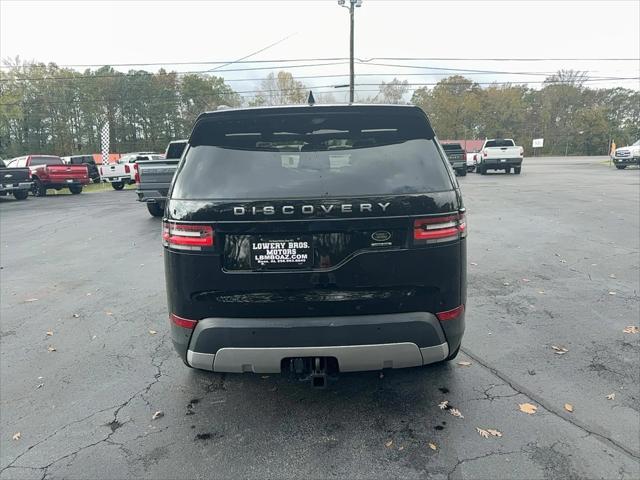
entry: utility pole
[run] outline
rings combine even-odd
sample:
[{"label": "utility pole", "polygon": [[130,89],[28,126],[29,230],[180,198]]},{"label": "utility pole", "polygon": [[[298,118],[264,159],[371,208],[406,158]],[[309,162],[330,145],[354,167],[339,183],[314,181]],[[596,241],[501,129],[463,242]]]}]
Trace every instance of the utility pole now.
[{"label": "utility pole", "polygon": [[350,19],[350,84],[350,88],[349,93],[350,103],[354,103],[354,85],[355,81],[354,64],[354,21],[355,7],[362,7],[362,0],[349,0],[349,7],[345,7],[346,0],[338,0],[338,4],[343,7],[349,9]]}]

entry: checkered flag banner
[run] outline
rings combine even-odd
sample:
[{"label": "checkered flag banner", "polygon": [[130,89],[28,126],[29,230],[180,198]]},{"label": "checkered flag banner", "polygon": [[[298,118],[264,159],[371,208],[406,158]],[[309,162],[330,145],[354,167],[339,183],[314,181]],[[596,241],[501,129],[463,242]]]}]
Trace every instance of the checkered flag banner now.
[{"label": "checkered flag banner", "polygon": [[102,164],[104,165],[108,164],[109,160],[109,152],[110,150],[109,145],[110,141],[109,134],[109,126],[108,122],[103,125],[101,132],[101,142]]}]

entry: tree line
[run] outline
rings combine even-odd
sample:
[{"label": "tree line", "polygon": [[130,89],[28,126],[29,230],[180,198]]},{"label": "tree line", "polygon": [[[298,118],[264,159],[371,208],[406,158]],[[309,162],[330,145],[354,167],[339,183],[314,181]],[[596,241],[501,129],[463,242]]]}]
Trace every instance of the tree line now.
[{"label": "tree line", "polygon": [[[101,126],[108,121],[112,153],[123,153],[134,151],[162,151],[170,140],[187,137],[198,114],[225,104],[232,107],[305,103],[310,88],[287,71],[269,74],[248,97],[230,87],[222,77],[209,74],[135,70],[124,73],[107,66],[82,72],[53,64],[6,62],[0,74],[0,157],[7,158],[27,153],[45,153],[63,155],[100,152]],[[513,138],[531,154],[530,146],[532,138],[545,138],[545,146],[540,154],[606,154],[611,139],[619,145],[635,141],[640,135],[640,92],[623,88],[593,89],[586,86],[588,79],[584,74],[569,71],[550,76],[539,90],[513,84],[483,87],[467,78],[458,75],[445,78],[431,88],[421,87],[411,91],[409,82],[396,80],[379,84],[377,95],[357,98],[362,103],[406,103],[409,99],[427,112],[439,137],[449,139],[506,137]],[[318,103],[332,103],[336,100],[331,93],[314,93]]]}]

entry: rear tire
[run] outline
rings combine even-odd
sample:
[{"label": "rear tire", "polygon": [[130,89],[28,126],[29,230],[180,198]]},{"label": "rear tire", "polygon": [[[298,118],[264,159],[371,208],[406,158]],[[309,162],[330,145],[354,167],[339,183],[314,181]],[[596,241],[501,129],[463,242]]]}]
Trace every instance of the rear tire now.
[{"label": "rear tire", "polygon": [[93,178],[93,183],[96,184],[97,184],[101,183],[101,179],[99,177],[94,179]]},{"label": "rear tire", "polygon": [[69,189],[71,193],[72,194],[76,195],[81,193],[83,189],[84,188],[80,185],[81,186],[70,186]]},{"label": "rear tire", "polygon": [[482,165],[478,167],[478,170],[481,175],[486,175],[487,171],[485,166],[483,165]]},{"label": "rear tire", "polygon": [[508,174],[512,173],[511,172],[511,167],[509,167],[505,169],[505,173]]},{"label": "rear tire", "polygon": [[159,204],[154,202],[149,202],[146,204],[149,212],[153,217],[162,217],[164,212],[164,205]]},{"label": "rear tire", "polygon": [[467,172],[466,168],[463,168],[458,170],[458,175],[461,176],[466,176]]},{"label": "rear tire", "polygon": [[33,183],[32,187],[32,191],[33,195],[38,197],[42,197],[46,196],[46,189],[45,187],[40,180],[36,178]]},{"label": "rear tire", "polygon": [[27,190],[17,190],[13,192],[13,194],[17,201],[18,200],[23,200],[27,199],[29,191]]},{"label": "rear tire", "polygon": [[622,170],[626,168],[626,165],[616,165],[616,168],[620,170]]},{"label": "rear tire", "polygon": [[112,182],[111,185],[115,190],[122,190],[124,187],[125,186],[123,182]]},{"label": "rear tire", "polygon": [[514,167],[514,173],[516,174],[520,174],[521,172],[521,167]]}]

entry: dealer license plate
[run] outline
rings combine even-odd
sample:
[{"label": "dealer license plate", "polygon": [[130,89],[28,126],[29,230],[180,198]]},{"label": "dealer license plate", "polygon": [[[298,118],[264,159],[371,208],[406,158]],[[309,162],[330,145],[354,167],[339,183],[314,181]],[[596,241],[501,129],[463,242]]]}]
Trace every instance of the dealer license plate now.
[{"label": "dealer license plate", "polygon": [[257,270],[272,269],[286,269],[311,267],[313,263],[312,235],[304,235],[303,236],[287,237],[252,237],[251,242],[251,262],[252,268]]}]

